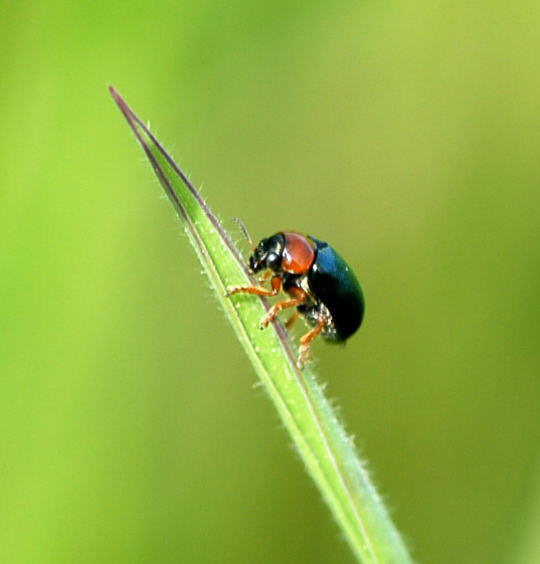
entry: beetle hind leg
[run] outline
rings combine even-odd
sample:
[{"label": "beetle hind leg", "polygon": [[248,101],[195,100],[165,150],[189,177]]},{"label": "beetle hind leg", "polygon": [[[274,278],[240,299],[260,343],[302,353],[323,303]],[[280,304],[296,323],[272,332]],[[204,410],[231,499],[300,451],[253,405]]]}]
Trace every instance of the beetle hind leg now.
[{"label": "beetle hind leg", "polygon": [[310,347],[311,342],[322,332],[326,324],[326,320],[324,317],[320,317],[316,325],[310,331],[300,338],[300,342],[299,353],[297,361],[297,366],[301,369],[304,367],[309,357]]}]

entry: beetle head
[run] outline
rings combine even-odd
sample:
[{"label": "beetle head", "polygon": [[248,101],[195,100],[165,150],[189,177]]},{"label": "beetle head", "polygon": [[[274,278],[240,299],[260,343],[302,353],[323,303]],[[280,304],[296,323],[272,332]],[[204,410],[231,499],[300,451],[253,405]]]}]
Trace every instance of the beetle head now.
[{"label": "beetle head", "polygon": [[270,269],[277,272],[281,266],[284,243],[285,243],[283,235],[279,233],[268,238],[262,239],[254,250],[249,259],[250,270],[255,273],[265,269]]}]

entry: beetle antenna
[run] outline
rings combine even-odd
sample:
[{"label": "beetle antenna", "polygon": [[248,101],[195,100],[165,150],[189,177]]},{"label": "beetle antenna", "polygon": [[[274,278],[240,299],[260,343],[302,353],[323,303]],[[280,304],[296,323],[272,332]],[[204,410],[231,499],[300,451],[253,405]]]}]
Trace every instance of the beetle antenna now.
[{"label": "beetle antenna", "polygon": [[245,225],[241,219],[233,216],[232,220],[236,222],[240,228],[244,236],[252,248],[254,246],[253,241]]}]

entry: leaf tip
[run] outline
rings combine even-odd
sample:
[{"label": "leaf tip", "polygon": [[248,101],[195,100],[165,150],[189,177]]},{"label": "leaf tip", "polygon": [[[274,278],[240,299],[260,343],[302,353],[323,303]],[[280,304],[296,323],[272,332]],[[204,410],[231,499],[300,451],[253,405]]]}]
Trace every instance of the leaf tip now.
[{"label": "leaf tip", "polygon": [[109,91],[114,100],[130,124],[132,123],[134,116],[133,112],[125,101],[113,85],[109,85],[108,88]]},{"label": "leaf tip", "polygon": [[113,85],[108,85],[108,89],[112,97],[117,101],[121,100],[121,97]]}]

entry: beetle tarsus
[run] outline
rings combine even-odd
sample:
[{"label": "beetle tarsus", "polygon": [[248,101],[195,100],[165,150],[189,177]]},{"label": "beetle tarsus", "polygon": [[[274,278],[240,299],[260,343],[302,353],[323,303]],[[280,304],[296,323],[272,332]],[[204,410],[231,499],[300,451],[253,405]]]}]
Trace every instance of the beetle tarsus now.
[{"label": "beetle tarsus", "polygon": [[297,367],[301,370],[303,369],[309,360],[310,354],[310,349],[309,345],[301,345],[299,349],[299,352],[297,360]]}]

